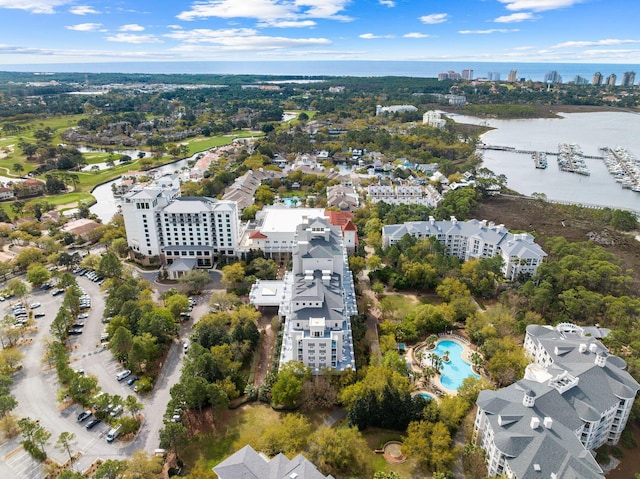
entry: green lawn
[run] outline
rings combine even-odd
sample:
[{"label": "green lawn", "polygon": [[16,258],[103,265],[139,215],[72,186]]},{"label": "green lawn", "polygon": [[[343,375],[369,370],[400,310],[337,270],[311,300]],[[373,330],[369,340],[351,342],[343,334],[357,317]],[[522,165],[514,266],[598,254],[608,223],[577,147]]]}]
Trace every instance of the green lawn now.
[{"label": "green lawn", "polygon": [[393,440],[402,441],[402,434],[397,431],[374,429],[363,431],[363,436],[369,447],[368,453],[370,457],[369,463],[371,464],[374,471],[395,472],[403,478],[420,477],[415,475],[416,471],[414,461],[408,460],[402,464],[391,464],[386,461],[382,454],[376,454],[374,451],[382,448],[385,443]]},{"label": "green lawn", "polygon": [[383,297],[380,301],[380,308],[386,315],[395,319],[401,319],[414,310],[418,303],[416,296],[410,295],[388,294]]},{"label": "green lawn", "polygon": [[215,431],[201,434],[192,438],[187,446],[179,453],[188,468],[196,467],[209,470],[229,455],[247,444],[256,447],[260,436],[265,427],[279,420],[280,413],[276,412],[268,405],[258,403],[243,406],[237,409],[226,411],[223,420],[223,424]]},{"label": "green lawn", "polygon": [[227,145],[232,143],[235,138],[261,137],[265,134],[261,132],[242,130],[229,134],[212,137],[199,136],[182,141],[189,147],[189,155],[192,155],[198,152],[204,151],[214,147]]},{"label": "green lawn", "polygon": [[[215,431],[204,433],[192,438],[187,446],[179,451],[179,455],[186,465],[188,470],[209,471],[217,464],[234,452],[248,444],[256,449],[263,430],[268,426],[279,420],[282,413],[277,412],[267,405],[258,403],[253,403],[241,407],[235,410],[229,410],[225,412],[222,424]],[[366,453],[369,457],[369,462],[375,471],[396,472],[403,478],[415,477],[414,464],[410,461],[400,464],[390,464],[386,462],[382,454],[377,454],[373,451],[381,448],[384,443],[390,440],[402,440],[402,433],[395,431],[374,429],[363,432],[363,436],[368,445]],[[322,424],[323,414],[314,414],[309,418],[316,427]]]},{"label": "green lawn", "polygon": [[[54,136],[53,143],[60,143],[59,134],[67,128],[76,125],[78,120],[84,117],[84,115],[72,115],[63,117],[57,117],[20,123],[25,129],[18,134],[0,137],[0,153],[3,148],[7,151],[11,147],[11,151],[6,158],[0,158],[0,175],[7,176],[19,176],[14,168],[15,163],[22,165],[23,170],[19,175],[24,175],[36,168],[35,164],[28,162],[17,145],[22,140],[31,141],[35,130],[44,128],[48,126],[57,132]],[[114,167],[104,170],[84,172],[77,172],[79,182],[78,187],[79,192],[70,194],[75,196],[61,195],[59,200],[54,197],[46,197],[48,202],[59,205],[71,203],[78,201],[93,201],[93,197],[88,193],[96,186],[120,176],[129,171],[140,170],[139,160],[137,158],[125,164],[117,162]],[[189,156],[217,146],[229,145],[236,138],[257,137],[264,136],[262,132],[242,130],[230,134],[211,137],[202,136],[189,139],[185,141],[189,148]],[[92,152],[83,154],[89,165],[106,162],[109,157],[110,152]],[[169,157],[162,157],[159,161],[154,159],[154,166],[161,166],[175,160]],[[13,216],[10,207],[10,203],[3,203],[1,207]]]},{"label": "green lawn", "polygon": [[[52,196],[43,196],[26,200],[25,206],[41,201],[45,201],[54,206],[70,205],[68,207],[62,209],[74,208],[78,206],[78,202],[89,204],[93,204],[95,202],[95,198],[89,193],[79,191],[77,192],[73,192]],[[0,207],[12,218],[15,214],[11,208],[11,202],[1,202]]]}]

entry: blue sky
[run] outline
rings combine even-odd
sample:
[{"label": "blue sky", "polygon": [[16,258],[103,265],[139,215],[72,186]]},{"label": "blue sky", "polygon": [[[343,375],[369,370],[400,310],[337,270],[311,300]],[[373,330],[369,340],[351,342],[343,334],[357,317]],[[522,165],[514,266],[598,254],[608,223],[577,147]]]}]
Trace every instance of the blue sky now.
[{"label": "blue sky", "polygon": [[78,0],[0,0],[1,31],[0,36],[0,63],[13,64],[139,61],[298,60],[400,60],[592,63],[640,63],[640,30],[637,26],[640,4],[637,0],[200,0],[191,2],[179,0]]}]

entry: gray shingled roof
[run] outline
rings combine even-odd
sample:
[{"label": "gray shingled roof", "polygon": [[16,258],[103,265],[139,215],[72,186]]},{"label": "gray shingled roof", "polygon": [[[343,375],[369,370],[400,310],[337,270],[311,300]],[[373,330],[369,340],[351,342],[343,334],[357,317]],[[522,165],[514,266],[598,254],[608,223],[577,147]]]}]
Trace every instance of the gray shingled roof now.
[{"label": "gray shingled roof", "polygon": [[300,454],[291,460],[282,454],[279,454],[270,460],[266,457],[256,452],[250,445],[246,445],[213,468],[220,479],[290,479],[294,477],[298,479],[335,479],[330,475],[326,476],[317,470],[316,466]]}]

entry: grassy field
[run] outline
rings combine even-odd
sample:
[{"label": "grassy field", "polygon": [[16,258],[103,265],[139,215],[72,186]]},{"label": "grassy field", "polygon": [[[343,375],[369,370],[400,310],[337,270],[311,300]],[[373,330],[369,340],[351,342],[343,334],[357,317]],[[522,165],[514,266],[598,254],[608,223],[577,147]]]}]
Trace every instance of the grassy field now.
[{"label": "grassy field", "polygon": [[[15,135],[10,135],[0,138],[0,175],[17,176],[25,175],[36,168],[36,164],[28,162],[18,146],[19,141],[33,141],[33,132],[39,129],[49,127],[56,132],[52,141],[55,144],[60,143],[60,135],[65,129],[75,125],[84,115],[63,116],[42,120],[33,120],[19,124],[25,129]],[[140,170],[140,161],[136,158],[130,162],[122,164],[118,162],[109,169],[85,172],[76,172],[79,180],[77,187],[78,191],[57,196],[45,197],[50,204],[65,205],[82,201],[91,202],[95,199],[88,193],[96,186],[120,176],[129,171]],[[188,156],[216,147],[231,144],[235,138],[258,137],[263,136],[263,132],[248,131],[244,130],[230,134],[211,137],[202,136],[189,139],[183,142],[188,146]],[[106,162],[110,156],[111,152],[92,152],[83,154],[87,164],[91,165]],[[162,166],[176,159],[164,156],[159,160],[154,160],[153,166]],[[10,203],[3,203],[0,207],[12,216],[14,215],[10,208]],[[22,165],[22,170],[19,175],[15,168],[16,163]]]},{"label": "grassy field", "polygon": [[417,297],[413,295],[399,294],[386,294],[380,301],[380,307],[382,312],[394,319],[401,319],[414,310],[419,303],[419,301]]},{"label": "grassy field", "polygon": [[243,406],[237,409],[225,411],[221,424],[216,430],[203,433],[193,437],[188,445],[180,452],[180,456],[189,468],[196,466],[201,469],[209,470],[228,456],[245,445],[250,444],[255,447],[261,433],[268,425],[279,421],[279,413],[273,410],[270,406],[263,404],[252,404]]},{"label": "grassy field", "polygon": [[[216,430],[205,432],[193,437],[187,446],[179,451],[179,455],[186,465],[188,470],[196,469],[200,471],[210,470],[229,455],[248,444],[257,449],[262,431],[271,424],[280,420],[281,415],[286,413],[277,412],[267,405],[255,403],[243,406],[237,409],[226,411],[220,425]],[[375,471],[396,472],[403,477],[413,477],[414,465],[409,460],[403,464],[390,464],[386,462],[382,454],[377,454],[373,451],[381,448],[384,443],[390,440],[402,440],[401,433],[395,431],[379,430],[364,431],[364,437],[368,446],[366,453]],[[308,416],[316,427],[322,424],[324,414],[319,413]]]},{"label": "grassy field", "polygon": [[[96,200],[90,193],[78,191],[79,192],[72,192],[54,196],[44,196],[27,200],[25,204],[28,210],[28,205],[43,201],[44,201],[62,210],[77,207],[79,202],[86,204],[92,204]],[[12,218],[15,214],[11,208],[11,202],[0,202],[0,207]]]}]

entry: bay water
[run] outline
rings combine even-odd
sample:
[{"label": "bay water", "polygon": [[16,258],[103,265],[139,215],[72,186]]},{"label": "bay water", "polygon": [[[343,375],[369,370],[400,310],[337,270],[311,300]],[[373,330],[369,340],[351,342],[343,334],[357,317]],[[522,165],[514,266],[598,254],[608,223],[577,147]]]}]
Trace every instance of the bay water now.
[{"label": "bay water", "polygon": [[[589,113],[563,113],[561,118],[552,118],[513,120],[484,119],[454,114],[446,114],[457,122],[484,125],[495,128],[482,135],[481,139],[485,144],[512,147],[523,150],[557,152],[559,143],[579,144],[585,156],[602,156],[601,147],[621,147],[640,159],[640,114],[625,112],[593,112]],[[509,151],[479,150],[483,157],[483,165],[498,174],[505,174],[508,187],[522,194],[544,193],[548,199],[578,203],[640,210],[640,193],[623,188],[608,171],[602,159],[585,159],[590,176],[560,171],[557,164],[557,157],[548,155],[548,169],[536,169],[531,155]]]}]

